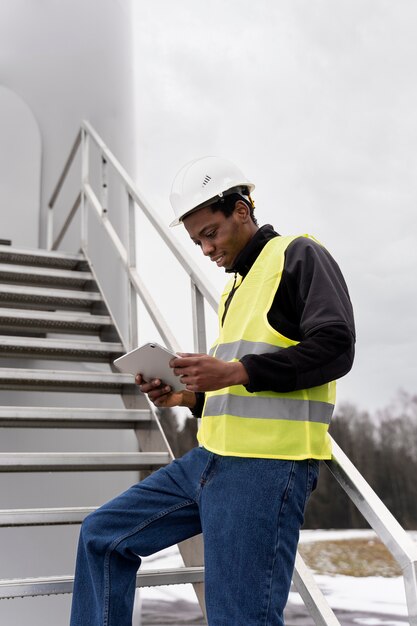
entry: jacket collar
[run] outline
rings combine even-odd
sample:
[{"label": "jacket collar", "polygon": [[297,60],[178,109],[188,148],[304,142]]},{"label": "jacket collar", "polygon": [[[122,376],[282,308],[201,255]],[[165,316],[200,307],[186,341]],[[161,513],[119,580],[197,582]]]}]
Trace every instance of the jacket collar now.
[{"label": "jacket collar", "polygon": [[245,277],[251,268],[260,253],[268,241],[279,235],[270,224],[266,224],[258,229],[254,236],[252,238],[241,251],[236,258],[233,267],[226,271],[229,273],[238,273],[242,276]]}]

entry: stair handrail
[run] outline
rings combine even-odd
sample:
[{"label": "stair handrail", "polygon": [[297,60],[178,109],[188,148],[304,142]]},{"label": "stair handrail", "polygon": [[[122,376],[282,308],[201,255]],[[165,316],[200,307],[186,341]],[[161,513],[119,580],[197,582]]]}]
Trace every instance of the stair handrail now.
[{"label": "stair handrail", "polygon": [[[132,222],[129,226],[129,232],[134,232],[133,206],[137,205],[187,273],[191,281],[193,312],[193,316],[197,326],[194,337],[195,348],[199,351],[206,351],[206,345],[204,313],[204,299],[216,312],[219,295],[188,254],[174,237],[143,195],[137,188],[129,175],[89,122],[84,120],[78,133],[48,204],[47,237],[47,249],[52,250],[57,249],[77,210],[81,205],[82,215],[82,248],[85,244],[86,220],[86,204],[92,206],[107,232],[113,245],[120,257],[133,287],[141,299],[162,337],[170,348],[179,351],[179,344],[164,321],[136,270],[135,253],[135,242],[131,241],[127,250],[108,219],[104,191],[102,201],[97,197],[89,182],[89,140],[92,140],[99,150],[102,161],[102,189],[107,190],[107,164],[111,165],[124,186],[128,197],[130,218]],[[81,189],[58,235],[53,239],[53,222],[54,208],[68,174],[81,147],[82,159],[82,178]]]},{"label": "stair handrail", "polygon": [[[218,299],[217,293],[181,246],[173,237],[155,211],[139,191],[125,170],[94,129],[87,121],[83,121],[61,175],[49,202],[48,237],[48,247],[53,250],[62,239],[62,231],[52,242],[52,230],[53,208],[76,155],[81,146],[82,152],[82,173],[81,206],[89,203],[101,217],[104,225],[127,270],[132,287],[142,300],[167,344],[175,350],[179,350],[179,346],[161,316],[155,313],[156,308],[145,288],[136,270],[134,261],[106,217],[105,201],[100,202],[88,181],[88,142],[90,137],[100,150],[103,164],[102,177],[106,188],[107,182],[106,165],[110,163],[124,184],[129,198],[129,208],[134,203],[138,205],[190,277],[193,291],[193,322],[196,347],[204,348],[205,342],[203,298],[216,312]],[[343,489],[390,552],[401,568],[404,582],[408,614],[410,625],[417,626],[417,546],[334,440],[332,438],[332,457],[326,464]],[[309,591],[305,589],[305,565],[298,554],[294,579],[302,596],[308,603],[316,624],[330,624],[327,604],[317,590]],[[76,200],[63,227],[67,228],[75,212]]]},{"label": "stair handrail", "polygon": [[329,469],[347,495],[363,516],[392,555],[402,570],[410,626],[417,626],[417,545],[407,533],[336,442],[332,437],[332,459],[326,462]]}]

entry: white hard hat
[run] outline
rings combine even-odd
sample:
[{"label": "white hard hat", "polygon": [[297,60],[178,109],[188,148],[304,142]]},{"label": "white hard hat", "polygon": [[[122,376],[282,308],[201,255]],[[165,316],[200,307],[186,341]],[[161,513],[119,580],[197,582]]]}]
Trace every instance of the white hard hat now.
[{"label": "white hard hat", "polygon": [[174,179],[170,196],[170,201],[176,217],[170,226],[175,226],[181,223],[184,217],[191,212],[213,203],[227,192],[235,191],[244,195],[250,193],[255,187],[231,161],[223,158],[212,156],[206,156],[191,161],[181,168]]}]

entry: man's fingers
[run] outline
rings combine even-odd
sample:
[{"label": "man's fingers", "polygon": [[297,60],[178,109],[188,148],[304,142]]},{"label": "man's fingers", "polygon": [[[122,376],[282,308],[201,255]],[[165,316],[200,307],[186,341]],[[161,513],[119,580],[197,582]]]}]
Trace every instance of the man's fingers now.
[{"label": "man's fingers", "polygon": [[200,359],[202,357],[207,357],[207,354],[185,353],[178,353],[181,357],[175,357],[170,360],[169,364],[171,368],[178,367],[187,367],[193,364],[195,364],[196,360]]},{"label": "man's fingers", "polygon": [[141,375],[137,374],[135,378],[135,382],[139,385],[141,392],[145,393],[150,395],[157,391],[157,396],[171,392],[171,387],[163,384],[160,379],[154,379],[149,382],[144,381]]}]

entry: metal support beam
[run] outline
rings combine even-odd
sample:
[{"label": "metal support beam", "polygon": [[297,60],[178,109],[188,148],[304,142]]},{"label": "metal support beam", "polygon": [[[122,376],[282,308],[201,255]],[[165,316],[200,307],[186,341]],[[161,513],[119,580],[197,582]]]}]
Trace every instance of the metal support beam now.
[{"label": "metal support beam", "polygon": [[205,322],[204,297],[199,289],[191,279],[192,317],[193,315],[193,330],[194,348],[197,353],[207,353],[206,329]]},{"label": "metal support beam", "polygon": [[90,137],[86,130],[82,128],[81,143],[81,156],[82,160],[81,167],[81,248],[87,251],[88,247],[87,243],[88,241],[88,205],[87,203],[85,189],[89,182],[89,166],[90,144]]},{"label": "metal support beam", "polygon": [[317,626],[340,626],[340,623],[335,615],[317,584],[313,576],[298,552],[297,554],[293,578],[293,582],[305,605],[314,621]]},{"label": "metal support beam", "polygon": [[82,195],[80,191],[77,196],[61,229],[55,239],[53,239],[53,233],[51,236],[51,246],[49,249],[53,250],[57,250],[59,247],[77,211],[81,204],[82,200]]},{"label": "metal support beam", "polygon": [[[138,346],[138,317],[137,294],[135,287],[128,277],[128,311],[129,343],[129,348],[131,350]],[[128,193],[128,240],[127,259],[130,270],[136,270],[136,265],[136,205],[130,193]]]},{"label": "metal support beam", "polygon": [[[53,219],[54,205],[63,185],[77,153],[81,143],[83,131],[80,129],[77,135],[67,160],[64,166],[62,173],[54,190],[48,205],[47,234],[47,249],[49,250],[53,249]],[[70,222],[72,218],[71,219],[67,219],[65,223]],[[74,206],[73,208],[70,213],[72,213]]]}]

